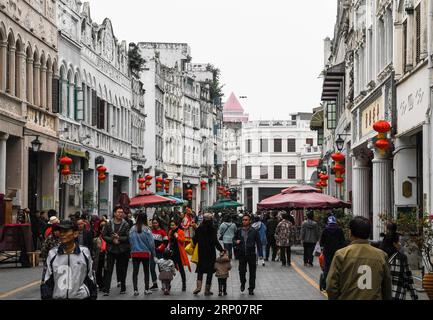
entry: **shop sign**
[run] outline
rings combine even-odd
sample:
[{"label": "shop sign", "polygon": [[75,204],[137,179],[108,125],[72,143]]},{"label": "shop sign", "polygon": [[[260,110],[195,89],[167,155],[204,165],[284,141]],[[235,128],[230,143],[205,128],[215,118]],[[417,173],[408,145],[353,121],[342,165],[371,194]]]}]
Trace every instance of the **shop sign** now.
[{"label": "shop sign", "polygon": [[380,120],[383,120],[385,115],[384,108],[384,98],[382,95],[362,111],[361,118],[361,133],[362,137],[363,137],[374,131],[373,127],[374,123]]},{"label": "shop sign", "polygon": [[76,173],[66,176],[62,176],[62,183],[65,183],[71,186],[80,185],[81,183],[81,173]]},{"label": "shop sign", "polygon": [[173,195],[178,198],[183,198],[182,189],[182,184],[180,180],[175,180],[177,179],[173,180],[174,188]]},{"label": "shop sign", "polygon": [[398,116],[397,123],[397,133],[400,134],[404,133],[421,125],[424,123],[429,101],[429,77],[427,66],[417,72],[397,87],[397,112]]}]

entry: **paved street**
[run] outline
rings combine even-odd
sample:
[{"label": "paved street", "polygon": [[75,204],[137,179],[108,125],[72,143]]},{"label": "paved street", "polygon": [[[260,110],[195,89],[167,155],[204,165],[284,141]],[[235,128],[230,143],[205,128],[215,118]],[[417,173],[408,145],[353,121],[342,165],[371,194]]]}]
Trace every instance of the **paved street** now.
[{"label": "paved street", "polygon": [[[143,273],[139,274],[139,286],[140,296],[134,298],[132,284],[132,264],[128,267],[127,294],[121,296],[115,282],[115,274],[113,274],[112,292],[108,298],[100,295],[98,299],[103,300],[179,300],[202,299],[241,300],[327,300],[326,295],[320,292],[317,284],[320,273],[320,267],[304,267],[302,261],[301,250],[297,249],[292,257],[293,261],[291,268],[281,266],[279,262],[268,262],[265,267],[261,266],[258,267],[255,296],[251,297],[247,292],[240,294],[239,285],[238,263],[234,261],[230,277],[228,281],[228,297],[217,297],[218,289],[217,279],[213,280],[213,287],[214,297],[204,297],[203,292],[198,296],[191,294],[195,287],[196,274],[187,272],[187,292],[181,293],[181,280],[178,274],[172,284],[172,291],[171,296],[165,298],[160,290],[145,298],[144,293]],[[41,267],[32,269],[10,268],[0,267],[0,299],[15,300],[40,300],[39,285],[39,279],[42,271]],[[427,300],[425,293],[419,293],[420,299]],[[417,287],[420,288],[420,283],[416,282]]]}]

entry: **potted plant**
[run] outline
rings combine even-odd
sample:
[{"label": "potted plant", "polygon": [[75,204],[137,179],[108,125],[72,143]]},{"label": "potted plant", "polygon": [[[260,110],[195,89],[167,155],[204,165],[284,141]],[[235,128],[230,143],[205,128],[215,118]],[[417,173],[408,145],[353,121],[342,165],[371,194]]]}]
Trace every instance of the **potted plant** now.
[{"label": "potted plant", "polygon": [[398,227],[398,231],[406,241],[406,245],[405,246],[411,255],[414,251],[421,256],[423,267],[423,286],[429,298],[433,300],[433,215],[420,215],[418,211],[414,210],[413,212],[401,213],[396,221],[389,219],[385,219],[381,216],[383,222],[395,222]]}]

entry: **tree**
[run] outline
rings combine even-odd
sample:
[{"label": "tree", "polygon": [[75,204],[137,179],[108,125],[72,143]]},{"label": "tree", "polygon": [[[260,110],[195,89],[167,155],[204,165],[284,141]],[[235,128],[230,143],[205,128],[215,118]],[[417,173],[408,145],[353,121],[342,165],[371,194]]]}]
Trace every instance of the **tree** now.
[{"label": "tree", "polygon": [[220,104],[221,99],[224,95],[222,91],[224,85],[221,84],[220,79],[220,73],[221,73],[219,69],[210,64],[208,64],[206,68],[206,70],[212,72],[213,76],[213,77],[212,81],[207,81],[210,86],[210,92],[211,100],[212,100],[214,104]]},{"label": "tree", "polygon": [[130,43],[129,46],[128,56],[129,60],[129,67],[131,71],[134,75],[139,76],[140,72],[141,72],[145,69],[145,65],[146,61],[142,56],[139,47],[134,43]]}]

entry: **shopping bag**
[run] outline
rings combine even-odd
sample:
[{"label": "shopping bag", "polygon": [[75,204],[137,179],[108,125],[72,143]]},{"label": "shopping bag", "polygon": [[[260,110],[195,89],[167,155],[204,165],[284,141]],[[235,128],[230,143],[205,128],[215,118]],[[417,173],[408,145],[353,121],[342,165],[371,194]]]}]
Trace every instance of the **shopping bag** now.
[{"label": "shopping bag", "polygon": [[191,260],[192,263],[198,264],[199,257],[198,252],[198,244],[197,244],[194,249],[193,254]]},{"label": "shopping bag", "polygon": [[194,252],[195,247],[193,243],[191,241],[185,248],[186,253],[191,256],[195,253]]},{"label": "shopping bag", "polygon": [[320,256],[322,251],[319,243],[317,243],[314,250],[314,256],[318,257]]},{"label": "shopping bag", "polygon": [[322,270],[324,270],[325,266],[325,257],[323,253],[323,251],[319,257],[319,263]]}]

